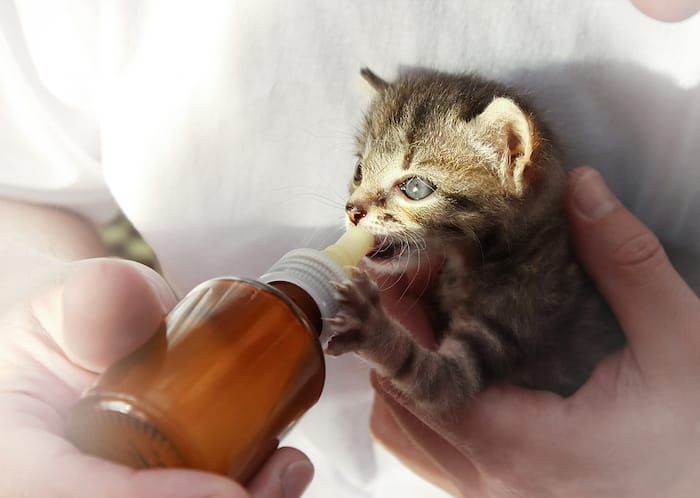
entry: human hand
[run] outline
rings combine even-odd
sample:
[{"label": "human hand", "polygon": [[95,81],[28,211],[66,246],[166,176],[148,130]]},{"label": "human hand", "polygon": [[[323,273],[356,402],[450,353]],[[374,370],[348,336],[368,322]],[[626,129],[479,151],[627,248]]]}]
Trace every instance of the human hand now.
[{"label": "human hand", "polygon": [[643,13],[651,18],[666,22],[676,22],[684,20],[696,14],[700,8],[700,0],[632,0],[632,4]]},{"label": "human hand", "polygon": [[47,271],[40,290],[11,309],[0,312],[0,439],[4,442],[0,457],[0,496],[70,497],[75,498],[101,496],[120,497],[177,498],[216,497],[241,498],[250,496],[268,498],[299,497],[311,478],[313,469],[307,458],[299,451],[289,448],[279,449],[251,481],[247,489],[227,478],[198,471],[178,469],[135,470],[81,453],[62,436],[66,412],[103,369],[147,340],[165,314],[175,303],[175,297],[158,274],[143,266],[115,259],[94,259],[67,263],[56,261],[53,271]]},{"label": "human hand", "polygon": [[[599,174],[587,167],[572,172],[567,207],[574,241],[581,260],[612,307],[629,341],[624,350],[607,358],[578,392],[566,399],[551,393],[534,391],[508,386],[495,386],[483,392],[471,403],[448,420],[435,420],[395,392],[386,380],[373,376],[376,394],[371,426],[374,435],[414,471],[456,496],[521,497],[697,497],[700,481],[700,433],[697,428],[700,411],[700,300],[674,270],[656,238],[611,195]],[[425,337],[427,328],[419,306],[412,306],[410,294],[398,299],[405,290],[394,286],[386,297],[386,306],[407,324],[418,323],[417,333]]]}]

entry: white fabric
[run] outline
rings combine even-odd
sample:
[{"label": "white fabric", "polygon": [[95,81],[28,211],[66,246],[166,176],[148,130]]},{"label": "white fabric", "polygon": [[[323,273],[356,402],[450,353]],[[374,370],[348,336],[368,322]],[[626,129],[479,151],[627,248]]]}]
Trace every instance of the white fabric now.
[{"label": "white fabric", "polygon": [[99,130],[93,91],[94,87],[96,47],[95,40],[96,26],[90,16],[88,1],[77,9],[68,9],[62,2],[42,4],[35,2],[0,2],[0,196],[18,197],[26,200],[66,206],[98,220],[105,220],[116,213],[116,205],[104,181],[100,166]]},{"label": "white fabric", "polygon": [[[67,206],[95,219],[103,219],[120,206],[157,252],[169,281],[182,293],[207,277],[225,274],[257,276],[285,251],[300,246],[320,247],[340,232],[347,183],[353,168],[353,135],[370,94],[357,73],[364,64],[389,80],[402,68],[420,66],[452,71],[474,71],[508,82],[528,93],[560,137],[569,165],[589,164],[600,168],[621,198],[664,239],[700,250],[700,56],[700,15],[675,25],[649,20],[624,0],[583,2],[492,0],[330,2],[326,0],[200,1],[143,0],[130,2],[8,0],[0,3],[0,195]],[[371,396],[364,369],[354,359],[329,360],[329,378],[323,400],[289,437],[313,457],[319,471],[309,497],[441,496],[372,445],[366,427]]]}]

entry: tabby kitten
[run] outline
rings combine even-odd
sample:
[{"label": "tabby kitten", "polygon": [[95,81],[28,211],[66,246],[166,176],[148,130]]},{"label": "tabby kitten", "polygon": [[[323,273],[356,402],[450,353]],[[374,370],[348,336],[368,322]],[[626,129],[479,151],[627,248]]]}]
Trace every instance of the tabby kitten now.
[{"label": "tabby kitten", "polygon": [[362,271],[356,270],[349,281],[337,285],[340,309],[330,322],[333,331],[325,350],[331,355],[356,352],[412,399],[431,411],[442,412],[456,408],[489,384],[500,380],[568,395],[584,382],[600,359],[623,344],[623,337],[606,305],[575,260],[569,241],[562,203],[566,177],[549,131],[522,99],[502,85],[470,75],[416,72],[389,84],[365,68],[361,73],[377,92],[357,140],[359,158],[346,208],[349,222],[365,228],[375,236],[378,245],[368,262],[374,269],[395,274],[416,266],[444,260],[437,282],[424,295],[438,343],[436,350],[421,346],[405,328],[381,307],[377,285]]}]

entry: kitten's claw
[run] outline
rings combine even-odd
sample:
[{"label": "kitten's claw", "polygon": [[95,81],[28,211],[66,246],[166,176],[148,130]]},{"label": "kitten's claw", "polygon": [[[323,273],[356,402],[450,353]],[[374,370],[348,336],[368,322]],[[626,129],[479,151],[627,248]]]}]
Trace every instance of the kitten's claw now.
[{"label": "kitten's claw", "polygon": [[381,324],[385,323],[386,316],[379,300],[379,289],[366,273],[356,268],[351,268],[348,281],[332,283],[336,290],[336,298],[339,306],[336,315],[326,320],[330,330],[330,339],[325,349],[327,354],[336,356],[347,352],[358,351],[374,347],[377,340],[377,334],[383,329]]},{"label": "kitten's claw", "polygon": [[330,325],[332,332],[332,338],[342,334],[350,333],[359,329],[362,327],[362,322],[356,316],[350,315],[342,311],[337,313],[334,317],[324,320]]},{"label": "kitten's claw", "polygon": [[368,311],[370,307],[379,305],[379,291],[378,287],[369,277],[365,272],[355,267],[350,270],[350,279],[341,283],[335,282],[334,285],[337,291],[336,298],[342,307],[352,307],[356,311]]},{"label": "kitten's claw", "polygon": [[325,349],[325,353],[332,356],[339,356],[346,353],[356,351],[358,350],[362,340],[357,332],[351,332],[353,333],[348,333],[337,335],[330,339]]}]

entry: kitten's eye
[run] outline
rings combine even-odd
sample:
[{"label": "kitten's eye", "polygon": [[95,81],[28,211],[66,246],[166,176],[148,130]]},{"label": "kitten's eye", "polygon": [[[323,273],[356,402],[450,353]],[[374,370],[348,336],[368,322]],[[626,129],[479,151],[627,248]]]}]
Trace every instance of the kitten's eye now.
[{"label": "kitten's eye", "polygon": [[399,184],[399,189],[409,198],[413,200],[420,200],[425,198],[432,194],[436,190],[436,186],[429,182],[417,176],[416,177],[412,177]]},{"label": "kitten's eye", "polygon": [[355,170],[353,178],[353,184],[357,186],[361,183],[362,179],[362,164],[361,159],[358,159],[357,163],[356,164]]}]

